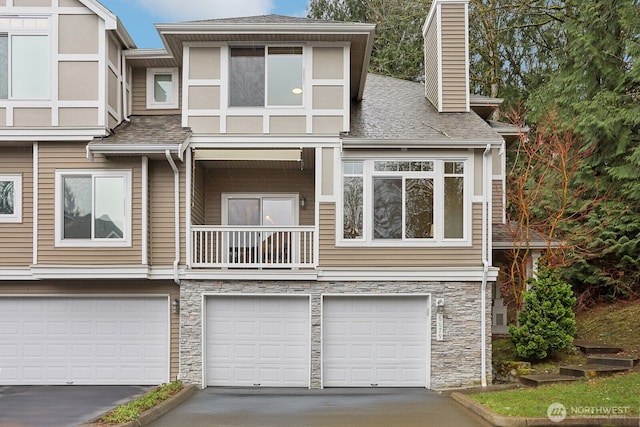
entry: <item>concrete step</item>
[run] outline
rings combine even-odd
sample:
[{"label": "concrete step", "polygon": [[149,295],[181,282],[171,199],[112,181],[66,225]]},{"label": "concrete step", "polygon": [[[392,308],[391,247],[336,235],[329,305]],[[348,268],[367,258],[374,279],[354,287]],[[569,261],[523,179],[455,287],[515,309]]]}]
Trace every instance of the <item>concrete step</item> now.
[{"label": "concrete step", "polygon": [[583,353],[587,355],[602,354],[613,354],[618,353],[624,351],[623,348],[612,346],[600,344],[581,341],[574,341],[574,345],[580,349]]},{"label": "concrete step", "polygon": [[568,375],[583,378],[591,378],[610,375],[620,372],[628,371],[631,368],[616,366],[609,366],[597,364],[586,364],[588,365],[574,366],[566,366],[560,367],[559,372],[562,375]]},{"label": "concrete step", "polygon": [[579,380],[579,378],[575,376],[552,374],[543,374],[539,375],[528,375],[520,376],[519,380],[522,384],[527,386],[536,387],[541,385],[545,385],[557,383],[564,383],[573,382]]},{"label": "concrete step", "polygon": [[623,367],[632,368],[637,365],[640,360],[640,358],[628,356],[606,355],[595,355],[591,356],[587,356],[588,364],[598,364],[612,366],[618,366]]}]

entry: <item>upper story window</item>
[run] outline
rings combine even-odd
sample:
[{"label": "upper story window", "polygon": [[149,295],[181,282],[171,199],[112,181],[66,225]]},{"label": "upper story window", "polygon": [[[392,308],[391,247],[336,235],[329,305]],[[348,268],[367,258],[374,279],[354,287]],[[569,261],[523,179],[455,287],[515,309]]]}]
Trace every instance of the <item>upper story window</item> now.
[{"label": "upper story window", "polygon": [[174,109],[178,108],[178,92],[179,88],[178,77],[178,68],[149,68],[147,71],[147,109]]},{"label": "upper story window", "polygon": [[22,223],[22,177],[19,175],[0,175],[0,223]]},{"label": "upper story window", "polygon": [[410,160],[381,160],[343,161],[343,233],[342,238],[346,241],[365,241],[381,244],[396,242],[464,242],[468,238],[465,225],[468,212],[465,185],[465,172],[466,160],[414,159]]},{"label": "upper story window", "polygon": [[61,246],[131,246],[131,171],[58,171],[56,175],[56,245]]},{"label": "upper story window", "polygon": [[271,47],[231,47],[230,52],[230,75],[229,106],[234,107],[296,106],[303,106],[303,62],[302,47]]},{"label": "upper story window", "polygon": [[0,18],[0,99],[48,99],[50,95],[50,43],[48,33],[49,21],[45,18]]}]

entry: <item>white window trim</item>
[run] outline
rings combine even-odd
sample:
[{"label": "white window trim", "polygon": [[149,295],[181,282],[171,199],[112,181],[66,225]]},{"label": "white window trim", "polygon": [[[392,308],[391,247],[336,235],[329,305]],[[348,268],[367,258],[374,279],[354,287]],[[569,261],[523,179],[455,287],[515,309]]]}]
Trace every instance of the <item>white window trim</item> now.
[{"label": "white window trim", "polygon": [[[132,247],[132,172],[128,170],[56,170],[55,175],[55,247],[93,247],[97,248],[106,247]],[[123,232],[124,238],[120,239],[64,239],[64,197],[63,178],[76,175],[80,176],[103,177],[124,177],[125,181],[125,218],[123,226]]]},{"label": "white window trim", "polygon": [[[299,225],[299,193],[223,193],[221,199],[221,210],[222,208],[221,217],[222,223],[224,226],[228,226],[228,201],[231,199],[259,198],[261,203],[261,210],[262,208],[262,199],[266,198],[271,199],[271,198],[278,199],[278,198],[285,199],[293,199],[293,213],[294,227]],[[261,227],[257,225],[254,227]]]},{"label": "white window trim", "polygon": [[0,223],[22,223],[22,175],[0,175],[0,181],[9,181],[13,182],[14,188],[14,201],[13,199],[14,213],[12,214],[0,214]]},{"label": "white window trim", "polygon": [[[416,155],[412,157],[392,156],[388,157],[342,158],[339,168],[340,176],[340,188],[336,216],[336,242],[339,247],[464,247],[472,247],[472,193],[473,161],[472,157],[464,155],[448,156]],[[382,176],[395,177],[405,177],[413,172],[380,172],[374,171],[374,161],[434,161],[434,172],[423,172],[421,176],[427,174],[434,179],[434,237],[426,239],[373,239],[373,178]],[[444,162],[463,162],[465,166],[464,173],[464,196],[463,229],[464,237],[460,239],[444,238],[444,205],[443,201],[444,189]],[[344,197],[343,193],[344,183],[343,163],[355,161],[363,161],[363,237],[358,239],[345,239],[343,233]]]},{"label": "white window trim", "polygon": [[[170,68],[147,68],[146,85],[147,88],[146,93],[146,99],[147,109],[175,109],[179,108],[179,79],[178,68],[174,67]],[[156,102],[154,97],[155,81],[154,77],[159,74],[170,74],[172,79],[172,102]]]},{"label": "white window trim", "polygon": [[[7,84],[7,98],[2,101],[48,101],[52,99],[53,84],[54,80],[51,72],[52,68],[51,61],[52,60],[51,49],[52,44],[51,25],[49,17],[43,16],[19,16],[13,17],[3,17],[0,21],[0,34],[6,35],[8,39],[8,48],[7,53],[8,57]],[[46,36],[49,49],[47,65],[47,73],[49,81],[47,83],[47,94],[43,97],[16,97],[13,92],[12,60],[13,36]],[[42,26],[33,25],[33,22],[40,22],[46,24]],[[16,21],[17,25],[13,26],[8,21]]]},{"label": "white window trim", "polygon": [[[232,106],[230,88],[227,97],[227,108],[231,110],[236,109],[245,112],[253,109],[261,112],[264,110],[298,110],[306,108],[307,100],[311,96],[307,93],[310,89],[306,83],[307,79],[306,73],[307,49],[305,45],[297,43],[284,44],[280,43],[271,44],[266,44],[254,47],[262,47],[265,49],[264,60],[265,65],[264,78],[264,106]],[[301,104],[291,105],[270,105],[268,102],[269,89],[268,84],[269,73],[268,58],[268,50],[272,47],[290,47],[302,49],[302,81],[301,88],[303,91]],[[228,54],[230,59],[231,49],[245,47],[246,45],[242,43],[229,46]],[[231,65],[229,60],[229,74]]]}]

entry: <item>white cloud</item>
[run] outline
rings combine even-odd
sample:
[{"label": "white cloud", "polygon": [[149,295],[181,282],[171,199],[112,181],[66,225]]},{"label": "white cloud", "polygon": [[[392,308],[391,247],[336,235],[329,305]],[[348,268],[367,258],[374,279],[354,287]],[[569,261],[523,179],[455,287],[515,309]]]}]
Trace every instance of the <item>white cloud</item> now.
[{"label": "white cloud", "polygon": [[144,8],[159,18],[169,22],[174,22],[223,18],[229,17],[263,15],[271,13],[273,9],[273,0],[136,0]]}]

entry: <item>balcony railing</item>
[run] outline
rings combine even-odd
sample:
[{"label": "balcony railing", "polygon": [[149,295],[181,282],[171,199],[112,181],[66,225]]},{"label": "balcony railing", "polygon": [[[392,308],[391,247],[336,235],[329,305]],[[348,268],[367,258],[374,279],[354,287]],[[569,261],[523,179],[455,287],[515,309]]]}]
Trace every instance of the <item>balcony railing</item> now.
[{"label": "balcony railing", "polygon": [[303,268],[312,268],[316,266],[314,247],[315,227],[271,227],[249,226],[192,226],[191,259],[193,268],[286,268],[294,269]]}]

